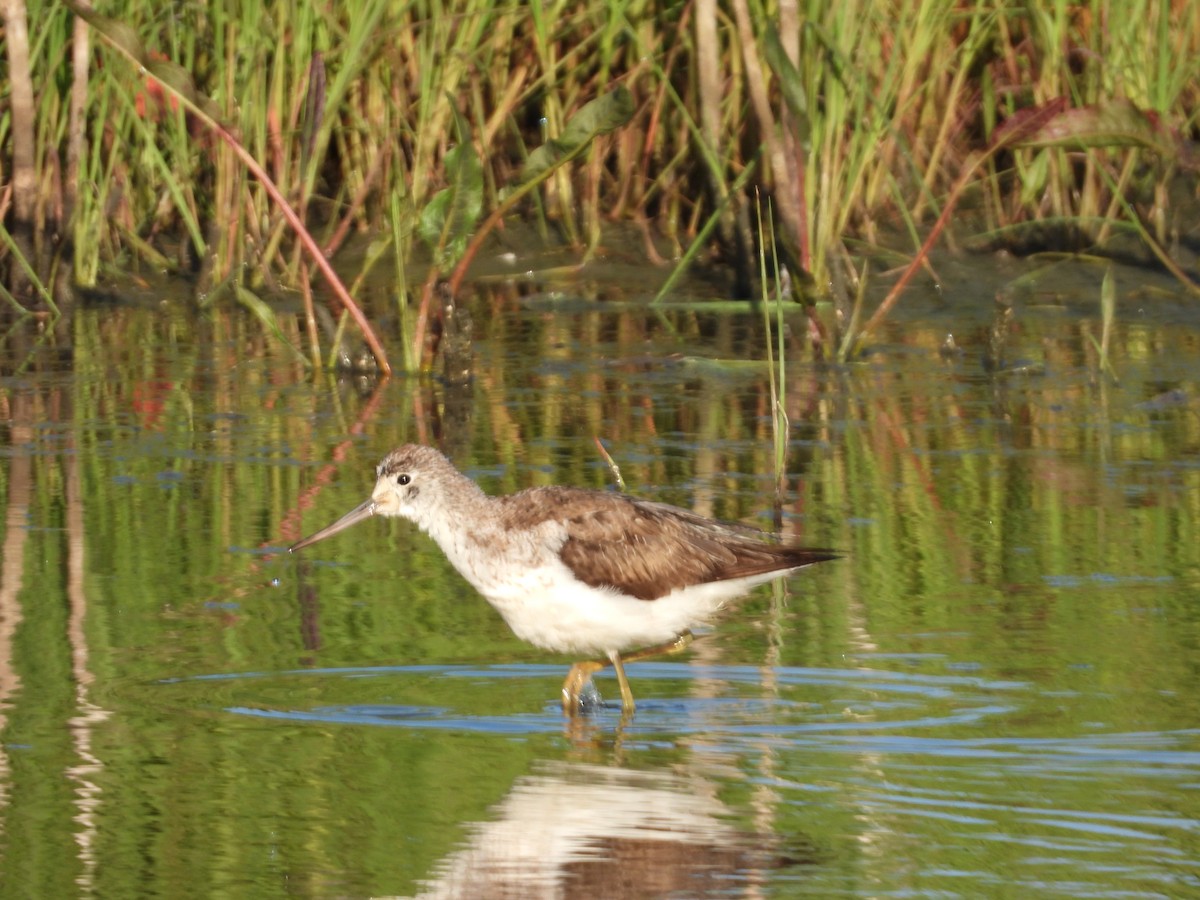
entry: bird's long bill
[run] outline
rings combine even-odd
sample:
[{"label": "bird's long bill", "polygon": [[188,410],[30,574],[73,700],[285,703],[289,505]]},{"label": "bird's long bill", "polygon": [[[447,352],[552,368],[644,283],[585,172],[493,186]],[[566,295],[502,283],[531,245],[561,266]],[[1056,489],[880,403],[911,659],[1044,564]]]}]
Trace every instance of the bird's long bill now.
[{"label": "bird's long bill", "polygon": [[368,499],[332,524],[297,542],[289,548],[289,552],[294,552],[338,533],[374,515],[378,506],[373,499]]}]

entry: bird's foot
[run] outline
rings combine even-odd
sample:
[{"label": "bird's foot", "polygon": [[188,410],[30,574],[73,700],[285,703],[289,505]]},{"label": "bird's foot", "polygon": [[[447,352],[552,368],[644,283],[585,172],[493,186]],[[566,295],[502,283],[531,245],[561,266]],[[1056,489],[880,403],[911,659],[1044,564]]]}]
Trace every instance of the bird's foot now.
[{"label": "bird's foot", "polygon": [[602,662],[597,660],[588,660],[575,663],[569,671],[562,688],[562,703],[564,712],[571,717],[584,713],[586,707],[593,705],[593,698],[599,699],[599,694],[592,682],[592,676],[606,665]]},{"label": "bird's foot", "polygon": [[582,714],[587,715],[593,712],[604,708],[604,700],[593,678],[589,679],[582,687],[579,697],[579,709]]}]

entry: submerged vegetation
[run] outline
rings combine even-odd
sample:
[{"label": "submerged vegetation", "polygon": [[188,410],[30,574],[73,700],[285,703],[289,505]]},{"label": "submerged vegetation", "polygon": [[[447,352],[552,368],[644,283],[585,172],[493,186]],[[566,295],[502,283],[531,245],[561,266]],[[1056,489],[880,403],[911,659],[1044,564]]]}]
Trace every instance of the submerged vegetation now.
[{"label": "submerged vegetation", "polygon": [[[11,310],[56,313],[73,286],[95,286],[116,270],[174,271],[194,279],[197,303],[239,301],[296,344],[306,333],[313,363],[322,364],[309,273],[329,257],[351,288],[332,309],[355,315],[379,366],[390,367],[371,329],[385,322],[405,348],[405,369],[429,360],[436,319],[454,299],[473,254],[509,213],[534,220],[546,240],[574,247],[583,261],[601,250],[604,224],[622,220],[640,228],[651,261],[708,259],[729,265],[734,294],[749,298],[758,268],[755,198],[771,200],[776,247],[804,301],[832,298],[830,352],[852,352],[887,313],[925,257],[921,244],[946,239],[1029,250],[1048,246],[1107,251],[1129,235],[1194,291],[1195,278],[1177,256],[1195,250],[1196,138],[1200,131],[1200,6],[1188,0],[1074,4],[899,2],[607,2],[512,5],[355,0],[340,4],[98,4],[92,31],[63,2],[8,3],[4,46],[11,77],[0,100],[5,305]],[[874,316],[856,317],[865,258],[897,259],[907,268]],[[303,292],[308,316],[282,316],[266,299],[284,288]],[[395,289],[391,297],[350,300],[382,265]],[[948,228],[954,209],[972,209],[971,228]]]}]

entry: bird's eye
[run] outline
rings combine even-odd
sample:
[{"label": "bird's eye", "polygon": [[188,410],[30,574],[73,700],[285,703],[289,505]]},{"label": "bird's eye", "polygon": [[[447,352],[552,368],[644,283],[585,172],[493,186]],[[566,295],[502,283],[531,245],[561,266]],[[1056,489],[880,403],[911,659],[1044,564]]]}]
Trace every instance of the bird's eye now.
[{"label": "bird's eye", "polygon": [[411,480],[410,476],[407,474],[401,474],[396,477],[397,484],[403,486],[409,484]]}]

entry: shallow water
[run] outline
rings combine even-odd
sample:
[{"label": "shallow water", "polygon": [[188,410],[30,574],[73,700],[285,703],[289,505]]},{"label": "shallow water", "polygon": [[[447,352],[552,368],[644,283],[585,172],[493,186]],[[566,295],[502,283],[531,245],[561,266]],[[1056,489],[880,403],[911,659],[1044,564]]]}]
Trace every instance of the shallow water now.
[{"label": "shallow water", "polygon": [[[473,380],[462,386],[427,378],[311,380],[250,321],[226,313],[198,323],[173,310],[87,309],[75,321],[72,365],[5,361],[0,672],[0,896],[724,896],[1200,896],[1200,311],[1166,282],[1126,269],[1110,351],[1114,381],[1098,364],[1100,271],[1058,268],[1032,279],[1036,261],[942,260],[942,293],[915,290],[863,364],[822,366],[799,340],[790,342],[785,400],[791,423],[786,496],[774,507],[768,395],[760,315],[596,303],[583,285],[572,295],[497,289],[474,304]],[[612,477],[591,441],[600,435],[633,493],[769,528],[848,555],[750,596],[681,655],[629,665],[638,713],[622,723],[609,674],[596,679],[607,704],[581,720],[564,720],[556,696],[569,661],[521,644],[425,538],[403,523],[369,522],[293,558],[277,551],[363,500],[379,456],[406,440],[438,443],[491,492],[556,482],[605,487]],[[996,290],[1020,283],[1004,365],[983,365]],[[641,300],[630,286],[608,284],[608,297]],[[960,351],[939,352],[949,331]]]}]

